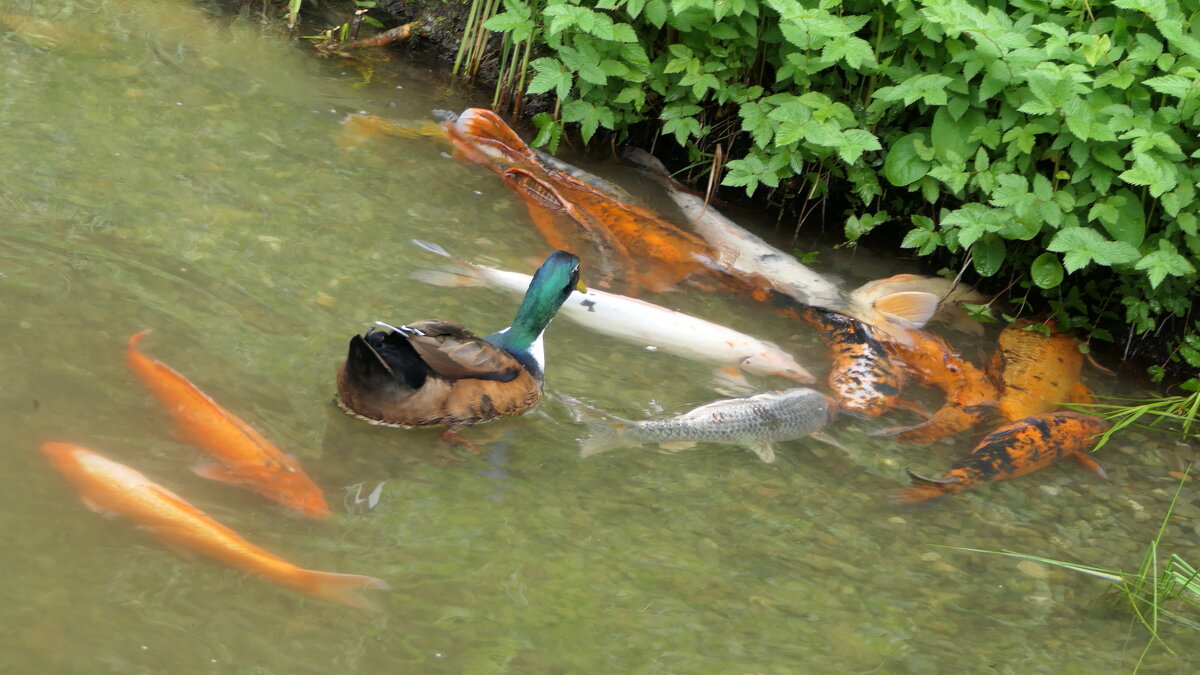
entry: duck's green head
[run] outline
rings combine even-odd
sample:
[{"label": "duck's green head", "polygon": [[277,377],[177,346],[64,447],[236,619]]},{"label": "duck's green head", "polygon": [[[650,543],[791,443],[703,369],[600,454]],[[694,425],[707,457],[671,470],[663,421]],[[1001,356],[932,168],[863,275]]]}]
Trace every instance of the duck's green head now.
[{"label": "duck's green head", "polygon": [[489,336],[488,340],[510,351],[527,351],[532,343],[537,339],[571,293],[576,290],[586,290],[580,283],[580,262],[577,256],[565,251],[559,250],[552,253],[535,273],[510,328],[501,334]]}]

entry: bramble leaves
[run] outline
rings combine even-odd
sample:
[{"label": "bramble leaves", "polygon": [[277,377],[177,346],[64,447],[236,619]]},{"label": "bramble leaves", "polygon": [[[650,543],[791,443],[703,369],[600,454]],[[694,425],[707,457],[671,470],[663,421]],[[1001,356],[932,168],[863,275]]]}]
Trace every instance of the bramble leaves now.
[{"label": "bramble leaves", "polygon": [[[902,228],[911,221],[902,245],[923,255],[937,254],[961,266],[967,255],[976,274],[987,277],[1015,267],[1026,286],[1048,290],[1045,301],[1079,321],[1111,291],[1122,295],[1125,320],[1140,330],[1152,328],[1160,316],[1186,314],[1200,257],[1200,44],[1191,18],[1195,7],[1157,0],[1119,0],[1082,9],[1056,2],[992,4],[963,0],[854,4],[841,0],[547,0],[540,9],[521,0],[504,0],[504,12],[487,20],[486,27],[544,47],[529,65],[527,92],[557,96],[558,118],[540,118],[535,144],[557,145],[564,123],[575,123],[586,140],[603,127],[620,133],[638,121],[658,117],[663,134],[686,148],[693,161],[707,159],[719,144],[729,156],[721,183],[756,195],[764,188],[818,199],[837,190],[851,200],[845,223],[850,241],[875,228]],[[1097,284],[1060,290],[1065,275],[1086,270]],[[886,225],[860,214],[885,210],[892,215]]]}]

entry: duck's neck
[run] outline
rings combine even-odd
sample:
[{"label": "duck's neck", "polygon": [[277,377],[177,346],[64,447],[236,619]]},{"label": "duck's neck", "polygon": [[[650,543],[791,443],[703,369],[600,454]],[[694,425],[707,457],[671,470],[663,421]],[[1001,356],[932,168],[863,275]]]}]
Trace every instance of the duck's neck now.
[{"label": "duck's neck", "polygon": [[527,295],[517,313],[512,325],[503,331],[486,337],[488,341],[514,354],[529,354],[535,342],[540,345],[540,338],[555,313],[556,307],[549,307],[543,302],[538,303],[537,298]]}]

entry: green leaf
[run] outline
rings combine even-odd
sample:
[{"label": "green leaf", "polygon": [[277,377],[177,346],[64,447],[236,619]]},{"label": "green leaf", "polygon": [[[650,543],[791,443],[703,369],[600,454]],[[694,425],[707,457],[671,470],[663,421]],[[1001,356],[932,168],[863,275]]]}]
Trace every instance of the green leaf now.
[{"label": "green leaf", "polygon": [[972,156],[980,143],[976,134],[986,124],[986,115],[980,109],[971,109],[956,120],[947,107],[942,107],[935,112],[930,131],[930,139],[936,157],[943,162],[951,161],[950,156],[955,156],[961,160]]},{"label": "green leaf", "polygon": [[532,121],[539,130],[533,141],[534,147],[546,147],[552,153],[556,152],[563,132],[563,126],[561,122],[556,121],[547,113],[539,113],[534,116]]},{"label": "green leaf", "polygon": [[1000,268],[1005,258],[1006,253],[1004,240],[994,235],[988,234],[971,246],[972,264],[978,274],[983,277],[989,277],[995,274]]},{"label": "green leaf", "polygon": [[923,133],[911,133],[901,138],[892,145],[885,158],[883,170],[885,176],[890,183],[896,186],[908,186],[928,174],[933,163],[918,157],[916,146],[918,140],[923,140]]},{"label": "green leaf", "polygon": [[1110,241],[1094,229],[1075,226],[1063,228],[1057,232],[1047,247],[1051,251],[1064,253],[1063,264],[1068,274],[1086,266],[1092,262],[1108,266],[1133,262],[1141,257],[1137,248],[1126,243]]},{"label": "green leaf", "polygon": [[1165,239],[1159,239],[1158,244],[1159,250],[1144,257],[1135,265],[1135,269],[1145,271],[1152,288],[1157,288],[1168,275],[1181,277],[1194,275],[1196,271],[1186,258],[1179,254],[1177,248]]},{"label": "green leaf", "polygon": [[1044,252],[1031,263],[1030,276],[1035,285],[1043,289],[1051,289],[1057,287],[1063,280],[1064,272],[1057,256],[1048,252]]},{"label": "green leaf", "polygon": [[877,138],[868,131],[860,129],[847,129],[841,135],[836,146],[839,157],[847,164],[854,164],[861,156],[863,152],[880,150],[882,147]]}]

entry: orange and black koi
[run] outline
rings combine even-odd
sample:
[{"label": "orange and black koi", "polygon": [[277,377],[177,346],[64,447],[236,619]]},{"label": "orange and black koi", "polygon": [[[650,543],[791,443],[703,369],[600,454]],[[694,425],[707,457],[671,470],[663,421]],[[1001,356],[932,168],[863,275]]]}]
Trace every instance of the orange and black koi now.
[{"label": "orange and black koi", "polygon": [[890,501],[898,505],[911,504],[970,489],[982,483],[1006,479],[1036,471],[1064,457],[1073,456],[1085,467],[1101,477],[1106,476],[1103,468],[1086,451],[1094,444],[1093,437],[1109,428],[1109,423],[1097,417],[1071,412],[1063,412],[1030,416],[1003,426],[986,436],[970,455],[954,463],[948,473],[940,479],[930,479],[908,471],[913,483],[910,487],[898,489],[891,494]]},{"label": "orange and black koi", "polygon": [[834,399],[842,410],[853,415],[868,417],[876,417],[897,406],[911,409],[928,418],[928,413],[900,398],[905,377],[892,364],[883,345],[872,333],[870,327],[857,319],[831,311],[804,305],[789,295],[769,288],[750,288],[751,297],[784,315],[807,322],[818,331],[818,337],[832,352],[833,358],[828,383]]}]

